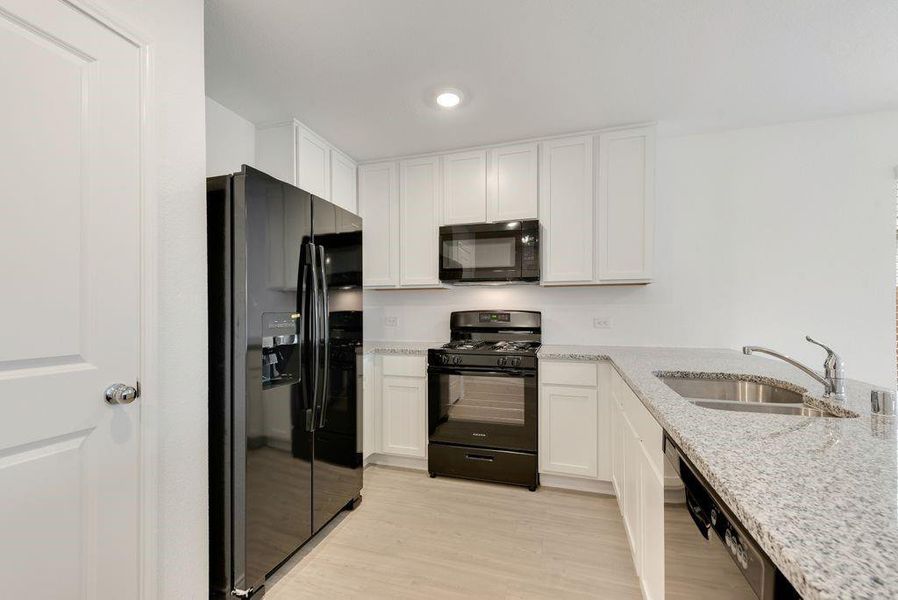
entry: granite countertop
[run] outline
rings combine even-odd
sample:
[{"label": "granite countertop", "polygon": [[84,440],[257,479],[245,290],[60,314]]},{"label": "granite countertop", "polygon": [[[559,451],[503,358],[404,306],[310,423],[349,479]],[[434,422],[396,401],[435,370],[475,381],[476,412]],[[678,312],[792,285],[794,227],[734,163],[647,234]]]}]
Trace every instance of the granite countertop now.
[{"label": "granite countertop", "polygon": [[[898,598],[898,468],[895,418],[870,415],[869,395],[874,386],[851,380],[847,383],[848,398],[844,406],[835,406],[823,397],[823,386],[800,371],[778,360],[745,355],[733,350],[570,346],[544,345],[539,353],[541,359],[610,360],[638,397],[699,470],[794,586],[806,599]],[[858,417],[852,418],[816,417],[728,412],[698,407],[679,396],[657,378],[658,372],[747,375],[758,380],[773,379],[807,390],[805,402]]]},{"label": "granite countertop", "polygon": [[369,341],[366,340],[364,344],[364,353],[392,354],[426,356],[428,349],[441,347],[447,341],[421,342],[401,342]]}]

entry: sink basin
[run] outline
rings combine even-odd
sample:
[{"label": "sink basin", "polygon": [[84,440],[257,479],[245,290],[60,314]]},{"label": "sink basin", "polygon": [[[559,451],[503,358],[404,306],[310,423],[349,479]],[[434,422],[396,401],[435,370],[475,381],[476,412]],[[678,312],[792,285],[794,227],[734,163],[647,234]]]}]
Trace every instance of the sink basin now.
[{"label": "sink basin", "polygon": [[770,384],[738,379],[722,379],[675,377],[660,377],[665,384],[684,398],[700,407],[721,410],[804,416],[836,416],[829,412],[808,406],[803,403],[803,395],[791,389]]},{"label": "sink basin", "polygon": [[694,399],[704,399],[750,403],[771,403],[802,404],[802,394],[785,388],[763,383],[736,379],[708,379],[665,377],[662,381],[683,397]]}]

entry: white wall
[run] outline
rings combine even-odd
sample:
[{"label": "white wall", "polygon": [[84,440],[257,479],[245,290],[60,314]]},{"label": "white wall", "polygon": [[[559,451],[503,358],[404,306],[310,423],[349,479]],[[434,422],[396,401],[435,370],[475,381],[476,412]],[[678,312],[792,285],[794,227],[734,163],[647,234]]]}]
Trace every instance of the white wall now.
[{"label": "white wall", "polygon": [[243,164],[255,165],[255,125],[207,96],[205,100],[206,114],[206,176],[222,175],[238,172]]},{"label": "white wall", "polygon": [[202,0],[98,0],[113,14],[147,37],[151,45],[153,77],[151,122],[154,128],[152,157],[156,172],[154,185],[158,210],[158,280],[157,317],[159,385],[152,398],[146,398],[142,410],[152,410],[159,425],[158,454],[159,508],[157,528],[159,571],[156,581],[159,598],[202,598],[208,596],[208,520],[206,274],[205,213],[204,6]]},{"label": "white wall", "polygon": [[[657,186],[656,283],[646,286],[548,288],[517,286],[417,291],[365,291],[365,336],[372,340],[442,340],[448,336],[449,311],[480,308],[516,308],[542,310],[546,343],[722,347],[738,348],[745,344],[769,345],[816,366],[822,365],[823,352],[802,340],[808,333],[835,347],[846,358],[849,377],[895,385],[895,167],[898,163],[898,111],[766,127],[657,139]],[[593,329],[593,317],[612,317],[613,329]],[[384,316],[398,316],[397,327],[383,327]]]}]

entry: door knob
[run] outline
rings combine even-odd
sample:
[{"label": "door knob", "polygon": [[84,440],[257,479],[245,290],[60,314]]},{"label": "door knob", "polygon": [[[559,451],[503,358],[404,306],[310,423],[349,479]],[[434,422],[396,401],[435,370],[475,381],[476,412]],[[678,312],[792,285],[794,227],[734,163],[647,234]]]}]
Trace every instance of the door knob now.
[{"label": "door knob", "polygon": [[139,397],[139,389],[122,383],[115,383],[106,388],[105,393],[105,399],[108,404],[129,404]]}]

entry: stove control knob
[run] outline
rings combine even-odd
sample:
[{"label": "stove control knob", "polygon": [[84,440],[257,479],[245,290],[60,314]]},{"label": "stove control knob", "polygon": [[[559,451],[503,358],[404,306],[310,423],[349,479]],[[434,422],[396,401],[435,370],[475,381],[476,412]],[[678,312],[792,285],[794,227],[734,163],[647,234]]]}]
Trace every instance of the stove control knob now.
[{"label": "stove control knob", "polygon": [[440,362],[445,365],[449,363],[450,359],[449,355],[440,355]]},{"label": "stove control knob", "polygon": [[457,356],[457,355],[452,357],[452,362],[454,365],[458,365],[461,364],[462,360],[461,356]]},{"label": "stove control knob", "polygon": [[517,357],[511,359],[511,366],[514,367],[519,367],[521,364],[521,358]]},{"label": "stove control knob", "polygon": [[507,358],[505,357],[500,357],[498,358],[497,359],[497,364],[500,368],[505,366],[507,362]]}]

